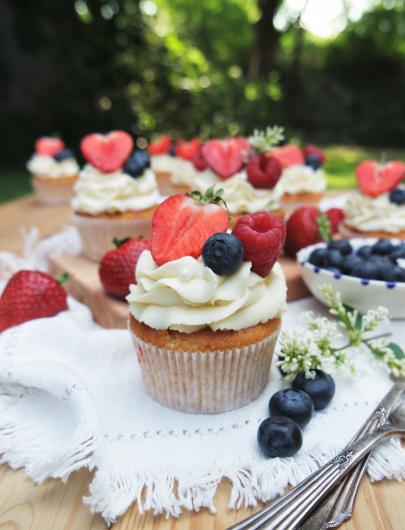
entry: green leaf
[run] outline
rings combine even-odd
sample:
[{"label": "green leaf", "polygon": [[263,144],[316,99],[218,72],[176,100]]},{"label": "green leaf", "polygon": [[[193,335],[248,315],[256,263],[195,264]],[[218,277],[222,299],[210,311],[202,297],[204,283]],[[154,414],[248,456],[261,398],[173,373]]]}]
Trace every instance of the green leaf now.
[{"label": "green leaf", "polygon": [[390,350],[391,349],[394,354],[396,358],[396,359],[401,360],[405,358],[405,353],[401,347],[398,344],[390,342],[387,346]]},{"label": "green leaf", "polygon": [[317,222],[319,230],[320,237],[325,241],[327,241],[331,240],[331,224],[328,218],[325,214],[321,213],[317,218]]}]

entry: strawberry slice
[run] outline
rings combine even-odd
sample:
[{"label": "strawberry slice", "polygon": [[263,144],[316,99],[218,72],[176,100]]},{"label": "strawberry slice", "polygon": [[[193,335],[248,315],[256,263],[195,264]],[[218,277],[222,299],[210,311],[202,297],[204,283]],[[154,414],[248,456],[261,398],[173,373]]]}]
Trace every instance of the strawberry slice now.
[{"label": "strawberry slice", "polygon": [[154,142],[151,142],[148,146],[148,153],[151,155],[160,155],[167,154],[169,151],[171,147],[172,141],[171,143],[171,138],[167,135],[163,136]]},{"label": "strawberry slice", "polygon": [[295,165],[300,165],[304,164],[304,156],[302,150],[297,146],[290,144],[284,146],[271,149],[271,155],[277,158],[283,168]]},{"label": "strawberry slice", "polygon": [[381,164],[373,160],[368,160],[359,164],[356,169],[355,173],[358,185],[361,191],[366,195],[374,197],[392,190],[405,178],[405,163],[398,161],[391,161],[385,164]]},{"label": "strawberry slice", "polygon": [[91,164],[102,172],[107,173],[113,172],[121,168],[131,153],[133,148],[133,141],[131,136],[124,131],[114,131],[106,135],[95,133],[87,135],[81,140],[81,150],[86,160]]},{"label": "strawberry slice", "polygon": [[245,160],[251,149],[249,142],[243,138],[236,137],[220,140],[210,140],[205,143],[202,148],[202,152],[206,162],[212,171],[216,173],[221,179],[227,179],[229,178],[241,170],[245,164]]},{"label": "strawberry slice", "polygon": [[194,153],[192,161],[195,168],[197,170],[201,172],[207,169],[207,164],[204,157],[202,150],[203,144],[201,144],[198,150]]},{"label": "strawberry slice", "polygon": [[40,137],[35,143],[35,152],[41,155],[52,156],[63,150],[65,147],[64,141],[59,138],[47,137]]},{"label": "strawberry slice", "polygon": [[192,161],[195,154],[199,149],[201,144],[200,139],[194,139],[190,141],[180,140],[176,143],[176,156],[177,156],[185,160]]},{"label": "strawberry slice", "polygon": [[186,256],[197,258],[201,255],[203,245],[210,236],[218,232],[225,232],[229,225],[229,219],[225,209],[217,204],[200,202],[190,196],[182,195],[175,195],[165,200],[155,211],[152,221],[152,229],[151,250],[153,258],[159,266],[170,261],[176,260]]}]

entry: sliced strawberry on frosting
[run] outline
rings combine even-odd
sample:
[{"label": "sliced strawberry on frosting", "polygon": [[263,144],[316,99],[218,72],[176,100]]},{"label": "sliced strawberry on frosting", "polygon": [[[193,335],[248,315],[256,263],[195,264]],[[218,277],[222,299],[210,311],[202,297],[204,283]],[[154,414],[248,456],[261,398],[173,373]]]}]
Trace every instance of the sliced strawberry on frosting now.
[{"label": "sliced strawberry on frosting", "polygon": [[35,143],[35,152],[40,155],[53,156],[63,150],[65,146],[64,142],[60,138],[48,137],[40,137]]},{"label": "sliced strawberry on frosting", "polygon": [[203,145],[204,144],[201,144],[198,150],[194,153],[192,161],[195,168],[199,171],[203,171],[207,169],[207,163],[204,157],[202,149]]},{"label": "sliced strawberry on frosting", "polygon": [[366,195],[374,197],[392,190],[405,178],[405,163],[398,161],[393,161],[383,164],[381,164],[373,160],[369,160],[361,163],[357,166],[355,173],[358,185],[361,191]]},{"label": "sliced strawberry on frosting", "polygon": [[195,154],[200,148],[201,142],[199,139],[194,139],[190,141],[180,140],[176,143],[176,156],[177,156],[185,160],[192,161]]},{"label": "sliced strawberry on frosting", "polygon": [[169,136],[165,135],[160,138],[154,142],[149,143],[147,150],[150,155],[160,155],[167,154],[169,151],[171,147],[172,143],[171,139]]},{"label": "sliced strawberry on frosting", "polygon": [[[210,236],[218,232],[225,232],[229,225],[229,218],[224,208],[218,204],[206,202],[205,196],[197,193],[197,199],[184,195],[175,195],[165,200],[155,211],[152,221],[152,229],[151,250],[154,260],[159,266],[170,261],[176,260],[186,256],[197,258],[201,255],[203,245]],[[215,196],[211,196],[212,200],[216,201]]]},{"label": "sliced strawberry on frosting", "polygon": [[219,140],[210,140],[206,142],[202,148],[203,155],[209,167],[219,178],[224,179],[229,178],[238,172],[244,167],[246,159],[251,150],[251,146],[247,140],[243,138],[236,137]]},{"label": "sliced strawberry on frosting", "polygon": [[271,155],[277,158],[283,168],[295,165],[300,165],[304,164],[304,157],[302,149],[297,146],[290,144],[278,147],[276,147],[271,149]]},{"label": "sliced strawberry on frosting", "polygon": [[105,173],[111,173],[121,168],[131,153],[133,148],[133,141],[131,136],[127,133],[123,131],[115,131],[106,135],[95,133],[87,135],[81,140],[81,150],[86,160],[96,168]]}]

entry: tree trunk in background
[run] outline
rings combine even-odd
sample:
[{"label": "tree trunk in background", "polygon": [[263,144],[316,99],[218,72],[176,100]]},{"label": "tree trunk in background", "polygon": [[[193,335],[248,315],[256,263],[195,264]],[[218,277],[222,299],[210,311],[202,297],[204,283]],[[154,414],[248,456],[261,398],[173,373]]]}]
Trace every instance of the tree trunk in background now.
[{"label": "tree trunk in background", "polygon": [[254,26],[255,38],[250,60],[248,72],[248,78],[251,80],[256,80],[267,76],[274,64],[275,56],[280,33],[274,26],[274,19],[277,12],[282,3],[282,0],[259,0],[259,7],[261,11],[261,17]]}]

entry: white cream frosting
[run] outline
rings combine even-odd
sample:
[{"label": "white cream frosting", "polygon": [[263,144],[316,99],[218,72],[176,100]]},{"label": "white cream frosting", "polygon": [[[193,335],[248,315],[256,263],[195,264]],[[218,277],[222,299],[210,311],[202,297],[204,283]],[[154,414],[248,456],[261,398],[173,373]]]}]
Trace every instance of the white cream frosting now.
[{"label": "white cream frosting", "polygon": [[55,179],[75,176],[79,174],[79,167],[74,157],[65,159],[59,162],[50,156],[37,154],[35,152],[27,163],[27,168],[33,175],[44,178]]},{"label": "white cream frosting", "polygon": [[405,230],[405,206],[400,206],[390,202],[388,193],[383,194],[375,198],[356,192],[350,195],[347,200],[345,207],[345,224],[355,229],[362,231],[382,231],[394,234]]},{"label": "white cream frosting", "polygon": [[102,173],[88,163],[81,172],[79,178],[74,187],[75,195],[71,203],[74,211],[95,215],[103,213],[114,213],[148,209],[158,204],[159,200],[159,195],[155,175],[153,171],[149,169],[145,171],[143,175],[137,178],[133,178],[119,170],[112,173]]},{"label": "white cream frosting", "polygon": [[247,179],[247,176],[245,171],[236,174],[230,178],[225,180],[221,179],[209,170],[195,173],[191,183],[192,189],[204,192],[210,187],[215,185],[217,189],[224,188],[224,193],[223,197],[231,214],[248,213],[253,213],[259,211],[273,211],[280,208],[280,200],[283,194],[283,190],[279,181],[275,188],[269,190],[265,189],[260,189],[253,187]]},{"label": "white cream frosting", "polygon": [[280,180],[285,193],[294,195],[302,193],[320,193],[326,190],[327,184],[325,175],[323,169],[320,168],[316,170],[309,166],[305,165],[293,165],[284,169]]},{"label": "white cream frosting", "polygon": [[178,185],[191,185],[193,179],[197,171],[193,163],[190,161],[182,159],[178,159],[178,163],[173,171],[172,171],[170,179],[173,184]]},{"label": "white cream frosting", "polygon": [[189,333],[208,327],[214,330],[241,330],[270,320],[280,316],[286,306],[286,281],[280,264],[276,263],[268,276],[263,278],[250,270],[252,262],[243,262],[236,272],[228,276],[220,276],[204,265],[203,260],[188,256],[167,263],[159,267],[154,261],[150,251],[145,250],[139,258],[136,270],[137,285],[130,285],[130,293],[127,297],[131,314],[139,321],[155,329],[169,329]]},{"label": "white cream frosting", "polygon": [[184,160],[178,157],[165,154],[160,155],[151,155],[151,169],[155,172],[165,172],[172,173],[178,170],[178,168],[182,166],[182,162],[184,162]]}]

